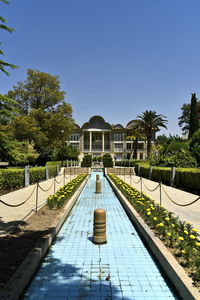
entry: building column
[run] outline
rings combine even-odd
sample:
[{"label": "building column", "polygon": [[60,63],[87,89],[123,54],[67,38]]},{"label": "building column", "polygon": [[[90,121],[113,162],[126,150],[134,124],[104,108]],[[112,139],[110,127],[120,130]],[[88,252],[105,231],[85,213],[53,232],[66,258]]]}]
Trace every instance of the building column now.
[{"label": "building column", "polygon": [[89,135],[90,133],[89,140],[89,151],[91,154],[92,150],[92,133],[90,130]]},{"label": "building column", "polygon": [[104,132],[102,132],[102,152],[104,152]]}]

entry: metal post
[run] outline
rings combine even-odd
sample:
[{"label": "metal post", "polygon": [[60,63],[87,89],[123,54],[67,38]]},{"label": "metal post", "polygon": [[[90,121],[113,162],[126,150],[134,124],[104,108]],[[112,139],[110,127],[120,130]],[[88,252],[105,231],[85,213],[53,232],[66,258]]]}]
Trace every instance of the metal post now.
[{"label": "metal post", "polygon": [[125,166],[124,169],[124,182],[126,182],[125,171]]},{"label": "metal post", "polygon": [[65,168],[64,166],[63,177],[63,185],[65,185]]},{"label": "metal post", "polygon": [[50,179],[49,178],[49,172],[48,165],[46,165],[46,180]]},{"label": "metal post", "polygon": [[161,181],[159,186],[160,190],[160,207],[162,204],[162,183]]},{"label": "metal post", "polygon": [[29,174],[30,176],[29,166],[25,166],[25,186],[28,186],[30,183],[30,177]]},{"label": "metal post", "polygon": [[37,212],[38,208],[38,195],[39,187],[39,183],[36,183],[36,207],[35,211]]},{"label": "metal post", "polygon": [[174,165],[171,170],[171,174],[172,172],[171,177],[171,186],[174,186],[175,176],[176,172],[176,168]]},{"label": "metal post", "polygon": [[149,175],[149,179],[151,179],[152,171],[152,166],[150,165]]},{"label": "metal post", "polygon": [[142,177],[140,177],[140,181],[141,191],[141,196],[142,194]]}]

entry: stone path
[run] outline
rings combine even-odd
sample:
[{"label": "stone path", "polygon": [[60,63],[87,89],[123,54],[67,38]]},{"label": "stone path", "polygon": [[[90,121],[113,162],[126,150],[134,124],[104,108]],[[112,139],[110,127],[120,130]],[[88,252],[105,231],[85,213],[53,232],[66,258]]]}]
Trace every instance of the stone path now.
[{"label": "stone path", "polygon": [[[181,218],[179,219],[189,222],[196,228],[200,231],[200,199],[195,203],[189,206],[183,206],[185,207],[178,206],[171,202],[164,192],[162,190],[162,206],[166,208],[169,211],[173,212]],[[198,198],[198,196],[169,186],[163,185],[165,190],[171,199],[176,202],[180,204],[185,204],[189,203]],[[159,183],[143,178],[142,191],[147,195],[158,203],[160,203],[160,192],[159,188],[152,192],[147,189],[154,189]],[[140,191],[141,189],[141,184],[136,182],[141,178],[137,176],[131,176],[133,177],[121,175],[120,178],[133,186]]]},{"label": "stone path", "polygon": [[[24,296],[24,300],[76,300],[80,299],[91,300],[107,300],[111,299],[116,300],[120,299],[129,300],[169,300],[176,299],[150,254],[144,246],[135,229],[127,216],[105,177],[103,177],[101,172],[102,194],[95,194],[95,178],[96,174],[92,173],[89,180],[57,237],[35,278]],[[106,209],[107,215],[107,244],[99,246],[92,243],[93,225],[93,213],[96,208],[102,208]]]},{"label": "stone path", "polygon": [[[36,206],[36,184],[28,186],[1,196],[0,195],[0,199],[9,204],[13,205],[17,205],[23,202],[31,195],[31,196],[27,202],[21,206],[17,207],[10,207],[0,202],[0,235],[5,234],[5,230],[10,228],[17,224],[22,220],[25,220],[29,215],[34,213]],[[47,180],[40,183],[41,188],[45,190],[49,189],[48,192],[42,191],[39,187],[38,192],[38,208],[42,207],[46,202],[48,196],[54,193],[54,178]],[[55,184],[55,190],[57,191],[60,187],[64,185],[64,178],[63,169],[56,178],[57,182]],[[73,179],[73,176],[66,175],[65,184],[70,180]]]}]

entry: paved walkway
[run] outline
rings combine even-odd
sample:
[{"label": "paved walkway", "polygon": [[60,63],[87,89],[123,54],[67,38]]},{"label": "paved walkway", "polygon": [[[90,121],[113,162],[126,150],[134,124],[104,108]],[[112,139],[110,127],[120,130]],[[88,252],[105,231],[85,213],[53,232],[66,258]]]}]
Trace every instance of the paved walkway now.
[{"label": "paved walkway", "polygon": [[[116,300],[122,299],[127,300],[169,300],[176,299],[157,266],[140,239],[135,229],[127,216],[105,177],[100,173],[102,185],[102,194],[95,194],[95,180],[96,174],[93,172],[88,182],[63,226],[36,276],[25,295],[23,300],[75,300],[80,299],[89,300],[107,300],[111,299]],[[93,211],[97,208],[102,208],[106,209],[107,215],[107,244],[99,246],[92,243],[91,239],[93,232]]]},{"label": "paved walkway", "polygon": [[[9,193],[1,196],[0,195],[0,199],[4,201],[5,203],[13,205],[17,205],[23,202],[31,195],[28,201],[24,204],[20,206],[16,207],[10,207],[0,202],[0,235],[5,234],[5,230],[9,230],[10,229],[21,221],[26,219],[29,215],[34,213],[36,206],[36,184],[34,184],[29,186]],[[49,191],[42,191],[39,187],[38,192],[38,208],[39,208],[46,204],[46,201],[49,195],[54,193],[54,178],[47,180],[40,183],[41,188]],[[65,184],[74,177],[73,175],[69,176],[68,174],[64,180],[63,171],[61,171],[59,176],[56,177],[55,188],[56,192],[60,187],[64,185],[64,181],[65,179]]]},{"label": "paved walkway", "polygon": [[[167,210],[172,212],[179,216],[181,220],[189,222],[196,228],[200,231],[200,220],[199,216],[200,212],[200,200],[193,204],[189,206],[178,206],[171,202],[164,192],[162,190],[162,206],[166,208]],[[163,185],[165,190],[170,197],[174,201],[180,204],[185,204],[189,203],[198,198],[198,196],[169,186]],[[160,203],[160,191],[158,187],[155,192],[151,192],[147,189],[154,189],[159,183],[143,178],[142,191],[147,195],[158,203]],[[140,191],[141,189],[141,183],[135,184],[141,178],[137,176],[127,176],[121,175],[120,178],[133,186]]]}]

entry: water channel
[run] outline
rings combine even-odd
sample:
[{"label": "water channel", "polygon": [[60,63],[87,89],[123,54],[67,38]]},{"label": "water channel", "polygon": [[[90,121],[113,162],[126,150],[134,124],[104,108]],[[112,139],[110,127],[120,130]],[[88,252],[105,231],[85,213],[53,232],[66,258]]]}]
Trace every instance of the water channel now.
[{"label": "water channel", "polygon": [[[175,295],[163,276],[161,272],[141,240],[105,177],[103,177],[103,173],[92,172],[88,181],[71,212],[60,231],[49,252],[23,298],[25,300],[74,300],[78,299],[97,300],[121,299],[128,300],[167,300],[178,299]],[[102,208],[106,209],[107,215],[107,244],[99,246],[92,243],[91,239],[93,232],[93,213],[96,208]],[[96,174],[100,174],[100,178],[102,183],[102,194],[95,194],[95,186]]]}]

